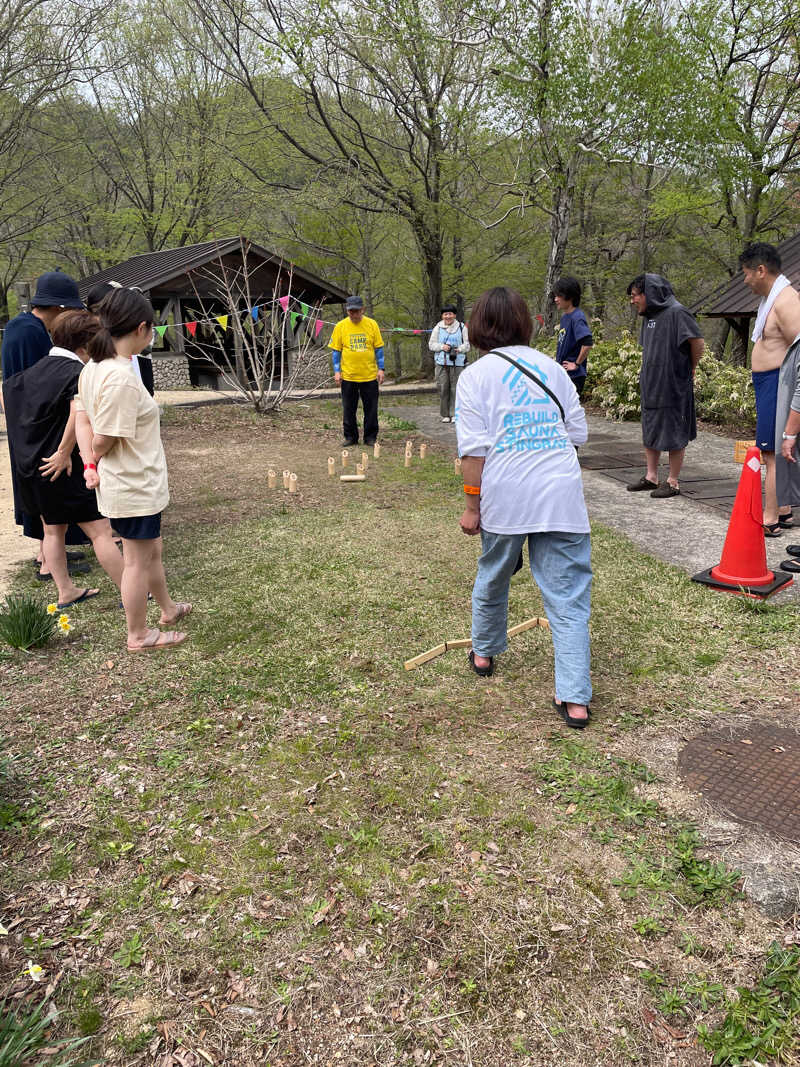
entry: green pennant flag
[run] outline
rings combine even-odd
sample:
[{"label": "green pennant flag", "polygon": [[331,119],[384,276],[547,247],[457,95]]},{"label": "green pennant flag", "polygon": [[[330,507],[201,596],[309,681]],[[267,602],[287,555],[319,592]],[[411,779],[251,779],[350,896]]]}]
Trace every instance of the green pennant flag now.
[{"label": "green pennant flag", "polygon": [[159,339],[163,340],[165,333],[168,328],[168,325],[159,325],[155,326],[155,331],[158,335]]},{"label": "green pennant flag", "polygon": [[290,312],[290,328],[293,333],[296,327],[297,320],[300,318],[300,314],[297,312]]},{"label": "green pennant flag", "polygon": [[304,317],[308,317],[310,313],[310,307],[306,304],[301,301],[300,304],[302,314]]}]

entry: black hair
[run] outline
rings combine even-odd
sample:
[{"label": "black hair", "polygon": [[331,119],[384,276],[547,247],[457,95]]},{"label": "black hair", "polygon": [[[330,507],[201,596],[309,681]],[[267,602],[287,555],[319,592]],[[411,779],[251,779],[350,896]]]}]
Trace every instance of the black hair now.
[{"label": "black hair", "polygon": [[509,287],[501,286],[485,291],[474,304],[469,321],[469,333],[471,341],[483,352],[487,352],[494,348],[515,344],[527,345],[534,329],[529,309],[521,295]]},{"label": "black hair", "polygon": [[755,242],[746,246],[739,257],[739,266],[754,269],[763,264],[770,274],[777,274],[781,272],[782,263],[780,255],[773,245],[762,242]]},{"label": "black hair", "polygon": [[113,339],[122,337],[135,331],[142,322],[150,326],[154,323],[155,313],[150,302],[141,292],[125,288],[114,288],[103,299],[98,309],[98,316],[100,320],[100,329],[89,345],[89,355],[93,361],[100,362],[116,355]]},{"label": "black hair", "polygon": [[562,298],[571,302],[575,307],[579,307],[582,291],[581,283],[575,278],[571,276],[561,276],[555,284],[553,292]]},{"label": "black hair", "polygon": [[107,282],[100,282],[91,287],[86,296],[86,304],[90,311],[96,314],[100,304],[106,295],[114,290],[116,287]]},{"label": "black hair", "polygon": [[640,274],[632,280],[628,286],[626,291],[629,296],[632,292],[635,288],[639,294],[645,294],[646,275]]},{"label": "black hair", "polygon": [[449,303],[451,304],[444,304],[441,308],[439,312],[443,314],[447,312],[451,312],[457,314],[458,310],[455,304]]}]

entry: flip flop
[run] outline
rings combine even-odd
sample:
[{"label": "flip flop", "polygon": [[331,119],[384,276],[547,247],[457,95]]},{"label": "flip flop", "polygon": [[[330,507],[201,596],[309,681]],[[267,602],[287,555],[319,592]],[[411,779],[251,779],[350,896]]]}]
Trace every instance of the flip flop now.
[{"label": "flip flop", "polygon": [[85,588],[79,596],[68,602],[58,602],[57,606],[60,611],[89,599],[93,598],[99,594],[99,589],[93,589]]},{"label": "flip flop", "polygon": [[782,533],[779,521],[774,522],[776,523],[767,524],[763,524],[764,537],[774,538],[781,537]]},{"label": "flip flop", "polygon": [[794,525],[793,517],[793,513],[791,510],[788,514],[784,515],[779,514],[778,519],[779,526],[783,529],[792,529]]},{"label": "flip flop", "polygon": [[565,701],[559,702],[554,699],[553,706],[557,712],[569,727],[577,729],[584,729],[589,723],[591,719],[591,710],[587,707],[587,719],[577,719],[570,715],[567,708],[567,704]]},{"label": "flip flop", "polygon": [[149,632],[147,639],[140,646],[128,647],[129,653],[136,653],[174,647],[183,643],[186,639],[188,634],[176,631],[160,631],[156,629]]},{"label": "flip flop", "polygon": [[800,563],[793,559],[785,560],[779,564],[781,570],[791,573],[800,573]]},{"label": "flip flop", "polygon": [[486,667],[480,667],[476,665],[474,660],[475,654],[473,649],[468,654],[468,659],[473,670],[479,677],[488,677],[492,675],[494,670],[494,657],[489,657],[489,665]]},{"label": "flip flop", "polygon": [[192,610],[192,604],[187,602],[176,603],[177,610],[176,614],[171,618],[165,618],[162,616],[159,621],[159,625],[172,625],[190,614]]},{"label": "flip flop", "polygon": [[800,544],[793,545],[786,545],[786,551],[788,555],[800,558]]}]

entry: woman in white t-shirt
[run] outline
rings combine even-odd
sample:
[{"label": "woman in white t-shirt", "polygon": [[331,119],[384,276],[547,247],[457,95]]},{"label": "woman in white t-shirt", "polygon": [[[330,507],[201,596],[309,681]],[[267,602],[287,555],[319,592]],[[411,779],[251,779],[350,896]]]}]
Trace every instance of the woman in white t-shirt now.
[{"label": "woman in white t-shirt", "polygon": [[581,729],[589,722],[591,693],[589,631],[591,572],[589,526],[576,447],[587,440],[586,419],[573,383],[560,365],[528,345],[533,329],[530,313],[521,295],[505,286],[484,292],[475,304],[469,321],[470,339],[484,355],[465,370],[458,380],[455,417],[466,504],[460,523],[465,534],[481,534],[482,548],[472,599],[472,646],[469,657],[473,670],[483,677],[493,673],[495,656],[506,650],[509,581],[520,559],[524,542],[528,541],[531,572],[540,589],[552,636],[555,658],[555,708],[569,726]]},{"label": "woman in white t-shirt", "polygon": [[133,370],[131,359],[152,341],[154,314],[152,305],[140,292],[118,287],[104,298],[98,309],[101,328],[88,347],[90,359],[79,376],[77,430],[87,487],[96,488],[98,508],[122,538],[124,563],[121,590],[128,625],[128,649],[132,652],[176,646],[186,640],[186,633],[173,630],[164,631],[146,626],[148,590],[161,607],[160,626],[171,626],[191,612],[191,604],[176,602],[168,594],[162,560],[161,513],[169,501],[166,462],[161,440],[159,408]]}]

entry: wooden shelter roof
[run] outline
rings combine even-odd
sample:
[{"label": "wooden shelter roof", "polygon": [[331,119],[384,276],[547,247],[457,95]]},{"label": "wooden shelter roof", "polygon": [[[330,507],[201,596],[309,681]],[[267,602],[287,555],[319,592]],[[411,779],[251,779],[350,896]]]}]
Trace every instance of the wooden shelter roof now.
[{"label": "wooden shelter roof", "polygon": [[[722,283],[701,299],[691,306],[690,310],[695,314],[700,314],[710,317],[739,318],[755,318],[760,298],[749,289],[745,283],[740,270],[729,280]],[[794,287],[800,292],[800,232],[776,246],[782,261],[782,271],[791,280]]]},{"label": "wooden shelter roof", "polygon": [[82,279],[78,284],[80,294],[83,299],[91,288],[98,283],[114,281],[125,287],[136,286],[147,292],[157,289],[166,290],[193,271],[211,265],[222,257],[239,256],[253,262],[253,266],[270,266],[277,273],[291,274],[298,284],[292,288],[313,296],[313,302],[327,303],[344,301],[348,295],[347,291],[297,266],[244,237],[237,236],[136,255],[116,265]]}]

